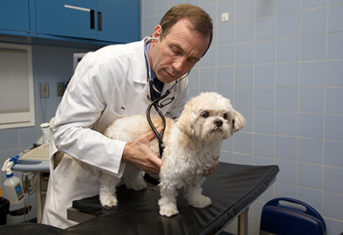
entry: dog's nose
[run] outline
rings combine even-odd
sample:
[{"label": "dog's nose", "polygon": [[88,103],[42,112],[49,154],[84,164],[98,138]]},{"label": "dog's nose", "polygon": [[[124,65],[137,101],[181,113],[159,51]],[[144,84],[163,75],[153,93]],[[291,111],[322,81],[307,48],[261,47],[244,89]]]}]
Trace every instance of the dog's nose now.
[{"label": "dog's nose", "polygon": [[224,123],[220,120],[215,120],[215,124],[217,127],[221,127],[223,124]]}]

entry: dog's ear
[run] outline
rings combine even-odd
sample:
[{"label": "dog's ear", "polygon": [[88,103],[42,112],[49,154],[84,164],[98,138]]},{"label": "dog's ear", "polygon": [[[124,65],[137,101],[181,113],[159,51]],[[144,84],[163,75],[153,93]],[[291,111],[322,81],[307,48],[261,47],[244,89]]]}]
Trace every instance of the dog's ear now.
[{"label": "dog's ear", "polygon": [[186,133],[189,137],[190,136],[194,135],[194,111],[192,107],[192,105],[188,105],[186,104],[180,116],[177,121],[179,129]]},{"label": "dog's ear", "polygon": [[246,122],[245,118],[242,115],[242,114],[235,110],[233,110],[233,116],[234,116],[232,120],[232,134],[238,131],[244,127]]}]

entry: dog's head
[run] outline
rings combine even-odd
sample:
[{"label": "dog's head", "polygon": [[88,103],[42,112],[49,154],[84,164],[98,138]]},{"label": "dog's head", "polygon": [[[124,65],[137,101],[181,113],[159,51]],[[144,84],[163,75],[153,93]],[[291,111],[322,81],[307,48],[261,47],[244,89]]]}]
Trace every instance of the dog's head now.
[{"label": "dog's head", "polygon": [[189,136],[198,138],[204,140],[220,140],[225,139],[245,126],[245,118],[231,106],[230,100],[215,92],[205,92],[193,98],[188,102],[185,105],[184,109],[177,122],[178,127]]}]

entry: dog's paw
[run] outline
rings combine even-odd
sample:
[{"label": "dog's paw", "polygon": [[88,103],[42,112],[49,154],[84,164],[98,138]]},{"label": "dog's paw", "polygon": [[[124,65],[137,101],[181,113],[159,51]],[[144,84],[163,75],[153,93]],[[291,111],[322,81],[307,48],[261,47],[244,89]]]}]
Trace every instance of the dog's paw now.
[{"label": "dog's paw", "polygon": [[178,214],[179,211],[178,210],[176,206],[177,205],[163,205],[165,206],[160,206],[160,208],[159,212],[161,216],[171,217],[172,216]]},{"label": "dog's paw", "polygon": [[174,197],[162,197],[158,200],[159,210],[160,208],[159,212],[161,216],[171,217],[172,216],[178,214],[179,210],[178,212],[176,201]]},{"label": "dog's paw", "polygon": [[136,181],[125,182],[126,187],[129,189],[131,189],[137,191],[143,190],[147,188],[147,186],[145,182],[143,181],[145,180],[134,180]]},{"label": "dog's paw", "polygon": [[188,199],[190,205],[197,208],[204,208],[210,206],[212,203],[211,199],[208,197],[202,195],[198,195],[193,197],[192,197]]},{"label": "dog's paw", "polygon": [[100,198],[101,205],[104,207],[113,207],[117,206],[118,201],[116,197],[117,196],[106,194],[108,195],[100,195],[99,200]]}]

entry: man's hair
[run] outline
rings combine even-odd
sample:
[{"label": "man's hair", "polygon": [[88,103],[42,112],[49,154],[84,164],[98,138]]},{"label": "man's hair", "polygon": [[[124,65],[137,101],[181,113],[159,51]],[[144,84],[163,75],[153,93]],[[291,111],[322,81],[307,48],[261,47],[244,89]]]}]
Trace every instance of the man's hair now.
[{"label": "man's hair", "polygon": [[206,37],[210,37],[209,47],[211,43],[213,35],[213,26],[212,21],[209,15],[200,7],[189,4],[180,4],[175,6],[168,10],[162,18],[160,22],[162,29],[163,35],[167,34],[169,29],[175,24],[182,19],[187,19],[191,22],[193,29],[197,31]]}]

